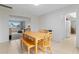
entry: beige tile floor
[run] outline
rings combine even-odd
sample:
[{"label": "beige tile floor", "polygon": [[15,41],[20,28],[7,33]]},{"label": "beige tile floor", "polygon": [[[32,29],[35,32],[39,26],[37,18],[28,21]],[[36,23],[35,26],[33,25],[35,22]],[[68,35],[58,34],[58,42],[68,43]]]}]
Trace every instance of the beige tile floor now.
[{"label": "beige tile floor", "polygon": [[59,43],[54,42],[54,53],[56,53],[61,54],[59,53],[64,54],[75,54],[79,53],[79,49],[77,48],[76,47],[76,35],[71,35],[70,37],[65,39],[61,42],[57,42]]},{"label": "beige tile floor", "polygon": [[[60,42],[53,41],[53,46],[52,44],[53,50],[53,54],[78,54],[79,53],[79,49],[77,48],[76,47],[76,36],[74,35],[72,35],[68,38],[67,38]],[[27,54],[27,50],[26,49],[22,49],[20,45],[20,40],[18,38],[17,40],[13,40],[10,42],[8,42],[0,43],[0,54]],[[42,53],[39,49],[39,54],[41,54]],[[34,53],[33,50],[32,51],[31,49],[32,53]],[[50,52],[45,52],[48,53]]]}]

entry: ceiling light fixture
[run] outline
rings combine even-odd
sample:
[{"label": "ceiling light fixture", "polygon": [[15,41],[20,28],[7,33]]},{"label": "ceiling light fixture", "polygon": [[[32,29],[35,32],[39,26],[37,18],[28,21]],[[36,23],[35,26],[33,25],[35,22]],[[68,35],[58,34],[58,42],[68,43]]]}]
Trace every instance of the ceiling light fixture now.
[{"label": "ceiling light fixture", "polygon": [[41,5],[38,3],[34,3],[35,6]]}]

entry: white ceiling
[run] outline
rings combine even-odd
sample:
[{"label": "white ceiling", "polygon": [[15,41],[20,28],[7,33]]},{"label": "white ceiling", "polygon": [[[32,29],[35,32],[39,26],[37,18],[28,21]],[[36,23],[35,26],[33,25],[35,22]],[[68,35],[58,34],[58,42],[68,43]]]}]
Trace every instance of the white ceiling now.
[{"label": "white ceiling", "polygon": [[16,12],[28,13],[32,15],[39,16],[47,13],[55,10],[61,8],[62,8],[70,5],[66,4],[43,4],[36,6],[32,4],[9,4],[11,5],[7,5],[13,7],[13,10],[18,11]]}]

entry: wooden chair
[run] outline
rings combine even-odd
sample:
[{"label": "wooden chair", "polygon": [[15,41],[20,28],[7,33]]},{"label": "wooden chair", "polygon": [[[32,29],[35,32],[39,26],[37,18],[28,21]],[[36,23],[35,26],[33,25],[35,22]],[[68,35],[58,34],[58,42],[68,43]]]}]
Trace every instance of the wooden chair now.
[{"label": "wooden chair", "polygon": [[46,33],[46,34],[44,38],[43,40],[42,38],[41,42],[40,40],[38,44],[40,48],[41,50],[42,48],[43,53],[45,53],[47,48],[49,48],[51,53],[52,53],[52,37],[50,33]]},{"label": "wooden chair", "polygon": [[40,29],[39,32],[46,33],[49,31],[46,29]]},{"label": "wooden chair", "polygon": [[34,47],[35,47],[34,41],[31,40],[31,39],[24,37],[23,38],[22,36],[21,41],[22,46],[23,44],[27,47],[28,51],[28,55],[30,53],[30,49]]}]

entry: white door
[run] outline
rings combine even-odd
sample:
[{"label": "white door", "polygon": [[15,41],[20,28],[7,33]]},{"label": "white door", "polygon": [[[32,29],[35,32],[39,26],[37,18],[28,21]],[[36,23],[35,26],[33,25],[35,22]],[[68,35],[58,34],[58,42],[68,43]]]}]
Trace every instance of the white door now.
[{"label": "white door", "polygon": [[66,37],[70,37],[71,31],[71,23],[68,19],[66,22]]}]

